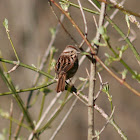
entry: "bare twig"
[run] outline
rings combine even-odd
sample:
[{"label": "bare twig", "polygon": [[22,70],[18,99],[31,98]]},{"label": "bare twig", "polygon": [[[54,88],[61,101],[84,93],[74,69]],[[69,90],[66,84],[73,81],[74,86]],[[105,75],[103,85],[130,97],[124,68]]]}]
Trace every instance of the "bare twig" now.
[{"label": "bare twig", "polygon": [[[35,127],[34,131],[36,131],[38,129],[45,118],[46,116],[49,112],[52,107],[56,102],[59,98],[61,96],[62,92],[57,93],[56,95],[50,103],[48,107],[46,109],[39,121]],[[29,137],[28,140],[31,140],[34,134],[34,132],[32,132]]]},{"label": "bare twig", "polygon": [[[95,91],[96,75],[96,59],[93,59],[93,62],[91,64],[91,70],[89,84],[89,88],[88,107],[89,105],[88,112],[88,140],[90,140],[94,139],[93,135],[94,137],[94,107],[93,109],[94,103],[94,97]],[[105,14],[106,7],[105,3],[102,2],[101,5],[101,11],[100,9],[101,13],[100,11],[99,23],[98,27],[101,28],[104,22]],[[97,30],[95,40],[99,42],[100,42],[101,36],[101,35],[99,31],[100,30]],[[95,47],[96,53],[97,56],[98,52],[99,46],[97,46]]]},{"label": "bare twig", "polygon": [[[88,28],[87,27],[87,23],[84,12],[83,11],[83,10],[80,0],[77,0],[80,8],[81,13],[83,18],[85,30],[85,38],[87,38]],[[85,41],[84,38],[83,40],[79,46],[79,48],[81,48]]]},{"label": "bare twig", "polygon": [[82,92],[84,89],[88,81],[88,80],[87,78],[83,85],[79,91],[80,92]]},{"label": "bare twig", "polygon": [[55,137],[63,125],[70,114],[76,103],[78,99],[77,97],[73,102],[71,106],[68,111],[59,125],[51,137],[50,140],[54,140]]},{"label": "bare twig", "polygon": [[12,69],[7,72],[10,73],[17,69],[19,65],[20,61],[19,57],[18,56],[15,48],[13,44],[13,42],[11,38],[10,33],[9,34],[10,30],[8,28],[8,21],[6,18],[3,23],[4,26],[6,30],[7,36],[9,40],[15,55],[16,59],[17,59],[17,63]]},{"label": "bare twig", "polygon": [[[105,3],[102,2],[101,5],[100,15],[99,20],[99,26],[98,24],[99,29],[103,26],[105,15],[105,11],[106,7]],[[96,41],[100,42],[101,35],[99,31],[97,29],[95,40],[98,40]]]},{"label": "bare twig", "polygon": [[[56,38],[56,36],[60,27],[60,23],[58,23],[56,29],[56,31],[54,35],[52,35],[52,37],[47,49],[46,50],[41,62],[39,69],[40,70],[42,70],[43,69],[45,64],[47,60],[47,58],[49,54],[51,48]],[[37,73],[33,83],[32,86],[33,87],[36,85],[39,79],[40,75],[41,74]],[[33,93],[33,91],[31,91],[28,97],[28,98],[27,106],[29,106],[30,101]],[[60,21],[62,22],[64,18],[64,16],[65,15],[61,14]]]},{"label": "bare twig", "polygon": [[96,19],[94,15],[93,16],[94,21],[96,28],[97,31],[99,27],[98,27]]},{"label": "bare twig", "polygon": [[129,38],[132,43],[136,38],[137,37],[136,32],[132,29],[130,29],[130,31],[132,35],[130,36],[129,37]]},{"label": "bare twig", "polygon": [[100,13],[100,9],[96,6],[92,0],[87,0],[97,9]]},{"label": "bare twig", "polygon": [[47,121],[47,123],[41,128],[34,132],[38,134],[44,133],[43,132],[47,129],[45,128],[49,128],[51,123],[52,123],[55,118],[57,117],[64,107],[66,103],[69,103],[67,102],[71,100],[70,99],[74,96],[71,94],[66,98],[65,98],[61,104],[61,105],[58,106],[55,110],[54,112],[53,110],[53,112]]},{"label": "bare twig", "polygon": [[[76,96],[78,93],[77,94],[74,92],[72,93],[77,97],[73,102],[70,108],[64,117],[55,131],[51,137],[50,140],[53,140],[57,134],[58,132],[61,128],[66,120],[70,114],[76,103],[79,98],[80,101],[81,98],[78,97],[80,96]],[[87,82],[87,80],[86,80],[81,88],[78,92],[82,92]],[[69,99],[71,96],[71,95],[67,98]],[[82,101],[84,100],[81,100],[81,102]]]},{"label": "bare twig", "polygon": [[94,138],[92,137],[94,134],[94,98],[95,88],[95,84],[96,78],[95,80],[96,76],[95,77],[96,73],[96,62],[94,62],[92,63],[91,64],[90,76],[89,81],[89,88],[88,103],[88,107],[89,105],[88,110],[88,140],[92,140]]},{"label": "bare twig", "polygon": [[96,100],[101,92],[102,92],[103,84],[102,79],[99,73],[100,72],[97,73],[100,81],[100,88],[98,92],[94,98],[94,100]]},{"label": "bare twig", "polygon": [[124,8],[122,7],[124,6],[119,6],[121,5],[117,4],[116,0],[110,0],[110,2],[108,2],[104,0],[99,0],[102,2],[106,3],[108,6],[108,4],[112,4],[112,8],[113,7],[120,10],[121,12],[131,15],[135,16],[140,18],[140,14],[138,13],[136,13],[132,11],[128,10]]},{"label": "bare twig", "polygon": [[[61,26],[64,30],[69,36],[76,45],[77,43],[77,42],[67,30],[60,19],[59,19],[52,6],[51,1],[49,1],[50,7],[54,15],[60,24]],[[68,8],[67,10],[64,12],[67,12]]]},{"label": "bare twig", "polygon": [[24,117],[22,116],[24,116],[23,112],[20,116],[19,122],[20,122],[16,128],[14,133],[13,140],[16,140],[18,137],[21,127],[22,121],[23,123]]},{"label": "bare twig", "polygon": [[[123,132],[119,127],[114,120],[113,118],[112,120],[112,116],[114,111],[112,109],[112,112],[110,116],[110,118],[105,112],[105,111],[96,104],[94,104],[94,109],[98,111],[101,115],[101,116],[107,120],[107,121],[110,120],[109,123],[110,124],[112,125],[121,137],[122,138],[125,140],[127,140],[127,138]],[[74,91],[73,94],[77,97],[79,97],[77,98],[85,104],[85,105],[89,107],[87,103],[88,103],[88,98],[84,95],[80,94],[78,90],[77,95]]]},{"label": "bare twig", "polygon": [[72,93],[82,102],[87,106],[89,105],[84,101],[83,97],[83,95],[81,99],[80,95],[74,92]]},{"label": "bare twig", "polygon": [[20,61],[17,61],[17,65],[16,63],[15,65],[12,69],[7,72],[8,73],[10,73],[14,71],[18,68]]},{"label": "bare twig", "polygon": [[[9,140],[11,140],[12,127],[12,120],[10,120],[9,133]],[[13,101],[11,100],[10,113],[10,118],[12,118],[13,114]]]},{"label": "bare twig", "polygon": [[27,120],[29,124],[31,129],[34,129],[34,125],[31,118],[29,113],[26,109],[24,105],[23,101],[20,96],[16,93],[16,90],[14,84],[13,84],[11,79],[9,75],[7,76],[4,74],[2,69],[1,68],[0,66],[0,74],[2,78],[5,82],[10,90],[14,93],[13,96],[16,100],[20,108],[24,114],[26,118],[26,120]]},{"label": "bare twig", "polygon": [[[119,11],[119,9],[115,9],[115,11],[111,14],[110,19],[112,20]],[[124,0],[120,3],[119,4],[121,7],[125,2],[127,0]],[[110,24],[109,23],[107,20],[106,23],[105,22],[104,27],[106,27]]]},{"label": "bare twig", "polygon": [[115,107],[114,107],[110,116],[105,124],[102,128],[99,132],[97,132],[99,133],[92,137],[94,138],[98,137],[104,130],[106,127],[108,123],[109,123],[113,116],[115,109]]},{"label": "bare twig", "polygon": [[[122,138],[124,139],[122,140],[127,140],[127,138],[123,132],[115,122],[112,118],[109,122],[117,131],[118,133],[121,137]],[[109,120],[109,116],[103,111],[105,110],[102,110],[99,106],[95,104],[94,108],[107,120]]]},{"label": "bare twig", "polygon": [[101,92],[102,92],[103,86],[107,85],[109,83],[107,82],[103,83],[101,76],[99,73],[100,72],[97,73],[100,81],[100,88],[95,97],[94,96],[94,100],[96,100]]}]

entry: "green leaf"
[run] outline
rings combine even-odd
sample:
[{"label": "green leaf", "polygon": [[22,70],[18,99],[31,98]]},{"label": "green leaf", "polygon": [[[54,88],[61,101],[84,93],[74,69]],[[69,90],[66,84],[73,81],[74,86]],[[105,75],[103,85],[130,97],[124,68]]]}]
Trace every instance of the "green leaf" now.
[{"label": "green leaf", "polygon": [[81,55],[89,55],[90,57],[90,53],[86,52],[81,52]]},{"label": "green leaf", "polygon": [[128,49],[128,45],[124,45],[126,46],[122,46],[121,51],[123,52]]},{"label": "green leaf", "polygon": [[97,130],[95,130],[95,136],[97,136],[97,140],[99,140],[100,139],[99,134],[100,136],[100,132]]},{"label": "green leaf", "polygon": [[102,91],[106,93],[110,92],[109,91],[109,84],[105,84],[107,85],[104,85]]},{"label": "green leaf", "polygon": [[5,127],[2,131],[2,133],[0,133],[0,140],[6,140],[6,137],[8,133],[8,131]]},{"label": "green leaf", "polygon": [[101,8],[101,7],[100,3],[96,0],[92,0],[97,7],[100,8]]},{"label": "green leaf", "polygon": [[105,48],[106,44],[100,43],[97,39],[93,39],[91,42],[95,44],[100,46],[104,46]]},{"label": "green leaf", "polygon": [[128,28],[128,31],[127,36],[129,36],[130,32],[130,28],[129,15],[127,14],[126,13],[125,18]]},{"label": "green leaf", "polygon": [[43,88],[39,90],[43,92],[46,94],[46,95],[51,92],[53,91],[47,88]]},{"label": "green leaf", "polygon": [[51,67],[54,68],[56,64],[56,60],[54,58],[51,63]]},{"label": "green leaf", "polygon": [[53,45],[50,50],[50,52],[54,53],[58,51],[57,50]]},{"label": "green leaf", "polygon": [[34,64],[31,64],[32,67],[37,68]]},{"label": "green leaf", "polygon": [[99,33],[102,35],[105,34],[105,30],[103,26],[102,25],[99,29]]},{"label": "green leaf", "polygon": [[99,33],[103,36],[101,37],[105,40],[109,40],[109,38],[107,34],[107,31],[105,27],[101,26],[98,30],[99,30]]},{"label": "green leaf", "polygon": [[111,56],[107,53],[105,53],[105,56],[109,58]]},{"label": "green leaf", "polygon": [[128,70],[124,69],[121,73],[122,75],[122,79],[126,79],[126,77]]},{"label": "green leaf", "polygon": [[61,104],[63,103],[63,100],[58,100],[58,103]]},{"label": "green leaf", "polygon": [[82,81],[87,81],[87,79],[82,77],[79,77],[79,80]]},{"label": "green leaf", "polygon": [[68,1],[65,1],[65,3],[61,2],[59,2],[63,10],[67,12],[70,5]]},{"label": "green leaf", "polygon": [[56,30],[57,29],[53,28],[48,29],[50,30],[52,36],[54,36],[56,32]]},{"label": "green leaf", "polygon": [[7,31],[8,29],[8,21],[5,17],[3,24],[6,29]]},{"label": "green leaf", "polygon": [[[137,76],[140,77],[140,73],[139,75],[137,71],[134,71]],[[132,75],[133,80],[134,79],[137,79],[135,75]],[[139,82],[140,84],[140,81],[138,81]]]}]

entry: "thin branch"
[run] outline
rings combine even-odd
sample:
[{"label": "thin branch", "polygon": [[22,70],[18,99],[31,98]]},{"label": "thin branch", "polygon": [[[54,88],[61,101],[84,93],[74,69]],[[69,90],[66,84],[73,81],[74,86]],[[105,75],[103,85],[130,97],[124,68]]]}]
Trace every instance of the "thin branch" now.
[{"label": "thin branch", "polygon": [[11,69],[6,73],[10,73],[14,71],[18,68],[19,64],[20,61],[17,61],[17,64]]},{"label": "thin branch", "polygon": [[[28,65],[20,62],[19,65],[20,66],[21,66],[28,69],[32,70],[41,74],[51,79],[54,79],[54,77],[48,74],[43,71],[42,71],[37,68],[33,66]],[[15,64],[13,65],[17,64],[17,61],[5,60],[7,59],[0,58],[0,61],[3,62],[11,64]]]},{"label": "thin branch", "polygon": [[[58,23],[56,27],[56,30],[54,35],[52,35],[50,42],[47,49],[46,50],[41,62],[39,69],[39,70],[43,70],[45,64],[47,60],[47,58],[50,52],[50,50],[55,40],[60,27],[60,23]],[[39,79],[40,75],[40,73],[37,73],[35,77],[34,81],[32,85],[32,87],[36,86],[37,83]],[[27,106],[29,106],[33,92],[34,91],[31,91],[28,96],[27,102]],[[61,13],[60,21],[62,22],[64,19],[64,15],[62,14]]]},{"label": "thin branch", "polygon": [[115,107],[114,107],[110,116],[105,124],[102,128],[99,132],[97,132],[99,133],[94,136],[93,137],[93,138],[97,138],[105,129],[107,125],[110,121],[112,118],[114,113]]},{"label": "thin branch", "polygon": [[10,76],[6,77],[1,68],[0,69],[0,74],[3,80],[7,85],[10,90],[14,93],[13,96],[16,100],[21,110],[24,114],[28,123],[29,123],[31,129],[34,129],[34,125],[30,116],[29,112],[27,111],[21,98],[16,92],[16,90],[11,80]]},{"label": "thin branch", "polygon": [[139,82],[140,80],[140,78],[136,72],[129,67],[121,57],[120,58],[118,53],[116,53],[115,49],[113,49],[109,41],[109,40],[104,38],[106,44],[111,51],[112,51],[116,58],[119,58],[120,63],[123,64],[124,67],[134,76],[135,76],[135,77]]},{"label": "thin branch", "polygon": [[[73,92],[74,95],[83,103],[87,106],[88,106],[88,103],[85,102],[84,97],[86,97],[82,95],[82,99],[79,93],[77,93]],[[86,99],[86,101],[87,101],[87,100]]]},{"label": "thin branch", "polygon": [[97,31],[99,27],[98,27],[96,19],[94,15],[93,16],[94,21],[96,28]]},{"label": "thin branch", "polygon": [[139,64],[140,62],[140,56],[136,49],[130,41],[128,37],[125,36],[125,35],[117,25],[107,16],[106,17],[106,18],[109,22],[116,30],[127,43],[132,51],[135,57],[138,62]]},{"label": "thin branch", "polygon": [[[87,8],[83,7],[83,10],[91,13],[99,15],[100,13],[96,11],[91,10]],[[72,6],[77,7],[75,8],[80,8],[79,5],[73,3],[69,1],[67,2]],[[66,2],[68,1],[66,0],[61,0],[61,2],[65,3]]]},{"label": "thin branch", "polygon": [[77,97],[73,102],[71,106],[66,114],[57,128],[49,140],[54,140],[54,139],[60,130],[61,128],[64,124],[66,120],[70,114],[74,107],[78,99]]},{"label": "thin branch", "polygon": [[31,131],[31,128],[25,124],[23,123],[19,123],[21,122],[17,120],[12,117],[10,117],[9,112],[6,112],[1,109],[0,110],[0,116],[4,118],[5,119],[10,120],[16,124],[17,124],[23,127],[24,128],[25,128],[30,131]]},{"label": "thin branch", "polygon": [[91,67],[90,73],[89,84],[89,91],[88,100],[89,98],[88,103],[88,107],[89,105],[88,110],[88,140],[92,140],[94,138],[92,137],[94,134],[94,98],[95,88],[95,84],[96,78],[95,80],[96,76],[96,62],[92,62],[90,67]]},{"label": "thin branch", "polygon": [[[80,9],[83,19],[85,31],[85,38],[87,38],[88,28],[87,27],[87,23],[84,12],[83,11],[83,10],[80,0],[77,0],[79,5]],[[85,41],[84,38],[83,40],[79,46],[79,48],[81,48]]]},{"label": "thin branch", "polygon": [[[12,120],[10,120],[9,133],[9,140],[11,140],[12,128]],[[13,101],[11,100],[10,113],[10,118],[12,118],[13,114]]]},{"label": "thin branch", "polygon": [[[67,30],[64,25],[63,26],[62,20],[60,20],[54,10],[50,1],[49,0],[50,7],[52,11],[52,12],[61,26],[63,29],[69,36],[76,45],[77,43],[77,42],[71,35]],[[64,16],[64,15],[63,14],[63,16]]]},{"label": "thin branch", "polygon": [[[54,57],[55,50],[53,47],[50,51],[49,60],[47,72],[49,75],[51,72],[53,59]],[[44,92],[43,91],[43,95],[41,103],[40,110],[38,118],[38,119],[37,123],[39,121],[42,115],[43,110],[46,96],[47,94]],[[44,83],[48,83],[49,79],[47,76],[44,80]],[[41,91],[38,91],[35,98],[37,98],[40,92]]]},{"label": "thin branch", "polygon": [[59,98],[61,96],[62,92],[57,93],[56,95],[50,103],[48,107],[46,109],[42,116],[35,127],[34,132],[31,133],[28,139],[29,140],[31,140],[34,134],[34,133],[40,126],[46,117],[46,116],[49,112],[52,107],[56,102]]},{"label": "thin branch", "polygon": [[[112,20],[119,11],[119,9],[115,9],[113,13],[111,14],[110,19]],[[124,0],[118,4],[121,6],[125,3],[125,1],[127,0]],[[109,24],[108,20],[104,25],[105,29]]]},{"label": "thin branch", "polygon": [[[125,140],[127,140],[127,138],[123,132],[115,122],[112,118],[109,122],[112,126],[113,124],[113,126],[117,131],[118,133],[121,137],[122,138]],[[95,104],[94,108],[108,121],[109,120],[109,116],[97,105]]]},{"label": "thin branch", "polygon": [[116,3],[116,0],[110,0],[110,2],[106,2],[105,0],[99,0],[102,2],[107,3],[105,4],[110,5],[111,8],[111,5],[109,4],[112,4],[112,8],[115,8],[116,10],[116,8],[120,10],[120,11],[128,14],[133,15],[140,18],[140,14],[138,13],[136,13],[132,11],[126,9]]},{"label": "thin branch", "polygon": [[5,19],[3,23],[4,26],[6,30],[7,35],[13,50],[18,63],[10,70],[7,72],[10,73],[14,71],[18,68],[20,60],[18,56],[15,48],[13,44],[13,42],[10,36],[10,32],[9,34],[10,30],[8,28],[8,21],[5,17]]},{"label": "thin branch", "polygon": [[97,9],[100,13],[100,9],[95,5],[97,4],[93,4],[95,3],[91,0],[87,0]]},{"label": "thin branch", "polygon": [[100,72],[97,73],[100,81],[100,88],[98,92],[94,98],[94,100],[96,100],[101,92],[102,92],[103,86],[102,78],[101,77],[99,73]]},{"label": "thin branch", "polygon": [[21,127],[22,122],[23,124],[24,119],[24,115],[25,114],[21,113],[19,120],[20,123],[18,125],[15,130],[14,134],[14,138],[12,139],[17,140]]},{"label": "thin branch", "polygon": [[[102,116],[104,118],[108,121],[109,119],[110,121],[109,122],[115,129],[121,137],[122,138],[125,140],[127,140],[127,138],[123,132],[113,119],[110,120],[110,118],[105,112],[105,111],[96,104],[94,105],[94,109],[98,111]],[[88,103],[88,98],[85,97],[85,95],[80,94],[78,90],[77,95],[75,92],[71,92],[77,97],[79,97],[77,98],[81,100],[79,101],[83,100],[82,101],[85,105],[89,107],[87,103]]]},{"label": "thin branch", "polygon": [[130,31],[132,35],[130,36],[129,37],[130,41],[133,42],[137,37],[136,32],[132,29],[130,29]]},{"label": "thin branch", "polygon": [[[61,111],[66,103],[74,96],[71,94],[69,96],[68,95],[69,92],[67,92],[66,96],[61,105],[52,113],[50,117],[47,121],[47,122],[42,128],[35,131],[37,133],[41,134],[45,129],[49,127],[52,122],[57,116]],[[84,83],[80,89],[81,92],[82,90],[85,85],[85,81]],[[68,96],[68,98],[66,97]]]},{"label": "thin branch", "polygon": [[[101,5],[100,15],[99,19],[99,23],[98,28],[99,26],[98,30],[99,29],[103,26],[104,23],[105,13],[106,6],[105,3],[102,2]],[[95,40],[98,40],[96,41],[100,42],[101,36],[100,32],[97,30]]]},{"label": "thin branch", "polygon": [[43,133],[46,129],[46,128],[50,127],[50,125],[56,117],[57,117],[64,107],[66,103],[69,103],[67,102],[71,100],[70,99],[74,96],[72,95],[73,94],[69,95],[67,99],[64,99],[64,100],[60,106],[55,110],[47,121],[47,123],[41,128],[36,131],[37,134],[39,134]]},{"label": "thin branch", "polygon": [[[90,140],[94,139],[93,135],[94,137],[94,107],[93,109],[94,103],[94,97],[95,91],[96,75],[96,58],[95,60],[93,59],[94,60],[92,64],[91,62],[91,70],[89,84],[89,95],[88,99],[89,97],[88,104],[89,108],[88,109],[88,140]],[[106,6],[105,3],[101,3],[101,7],[99,20],[99,24],[98,26],[99,28],[96,33],[96,35],[95,40],[99,42],[100,42],[101,36],[100,32],[99,31],[100,28],[103,26],[105,15]],[[98,54],[99,46],[97,46],[95,48],[96,52],[96,56]]]},{"label": "thin branch", "polygon": [[[16,93],[29,92],[27,91],[37,90],[47,87],[55,83],[55,80],[52,80],[52,81],[46,84],[45,84],[35,87],[24,89],[16,90]],[[14,93],[10,91],[11,92],[8,92],[0,93],[0,96],[9,95],[14,94]]]},{"label": "thin branch", "polygon": [[6,18],[3,23],[4,26],[6,30],[7,35],[13,50],[15,55],[18,62],[20,62],[20,60],[18,56],[15,48],[13,44],[13,42],[10,36],[10,32],[9,34],[10,30],[8,28],[8,20]]}]

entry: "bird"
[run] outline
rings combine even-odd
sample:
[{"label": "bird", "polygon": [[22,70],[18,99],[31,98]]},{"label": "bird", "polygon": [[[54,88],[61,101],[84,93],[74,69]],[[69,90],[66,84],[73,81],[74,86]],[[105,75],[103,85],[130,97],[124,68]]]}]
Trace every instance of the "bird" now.
[{"label": "bird", "polygon": [[77,71],[78,69],[79,64],[78,63],[78,53],[81,53],[72,45],[67,45],[66,47],[60,55],[57,62],[55,66],[55,71],[57,75],[58,78],[56,90],[57,93],[62,91],[62,93],[65,89],[65,81],[73,77]]}]

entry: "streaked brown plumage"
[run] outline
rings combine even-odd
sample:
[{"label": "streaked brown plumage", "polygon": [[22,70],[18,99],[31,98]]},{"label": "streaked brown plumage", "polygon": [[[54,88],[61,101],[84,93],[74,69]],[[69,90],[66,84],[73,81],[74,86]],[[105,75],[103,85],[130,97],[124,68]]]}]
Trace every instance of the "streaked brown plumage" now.
[{"label": "streaked brown plumage", "polygon": [[55,67],[55,72],[57,73],[58,77],[57,87],[56,89],[57,93],[61,91],[64,91],[65,89],[65,81],[70,78],[74,76],[78,68],[78,52],[76,48],[74,46],[68,45],[64,50],[59,57]]}]

